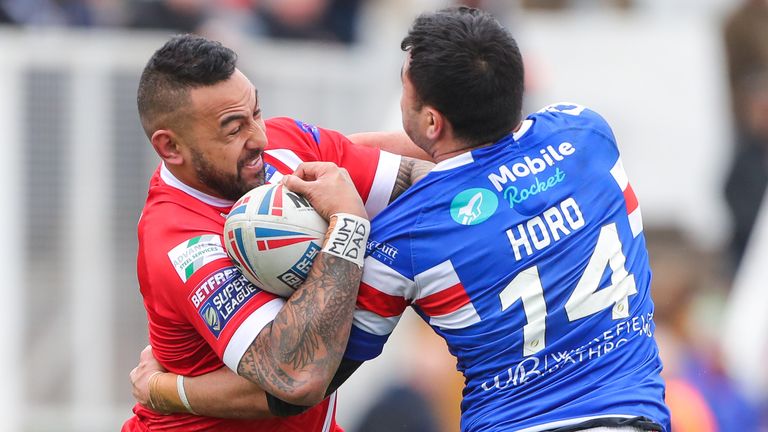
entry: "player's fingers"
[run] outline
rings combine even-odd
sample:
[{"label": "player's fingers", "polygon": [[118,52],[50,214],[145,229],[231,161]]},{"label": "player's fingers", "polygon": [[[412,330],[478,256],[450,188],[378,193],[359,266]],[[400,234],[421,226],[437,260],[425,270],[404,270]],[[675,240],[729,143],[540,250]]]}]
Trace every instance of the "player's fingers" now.
[{"label": "player's fingers", "polygon": [[310,181],[315,180],[326,172],[328,168],[329,163],[325,162],[304,162],[299,165],[292,175],[294,175],[304,180]]},{"label": "player's fingers", "polygon": [[291,175],[292,175],[299,178],[304,179],[306,175],[305,170],[305,163],[301,163],[294,171]]},{"label": "player's fingers", "polygon": [[285,175],[281,181],[283,185],[291,191],[299,194],[304,195],[308,194],[311,188],[311,183],[295,175]]},{"label": "player's fingers", "polygon": [[300,171],[300,177],[306,180],[316,180],[325,177],[336,175],[340,169],[337,165],[331,162],[306,162],[301,164],[299,168],[294,174],[295,175]]},{"label": "player's fingers", "polygon": [[142,351],[140,355],[140,361],[153,357],[151,345],[147,345]]}]

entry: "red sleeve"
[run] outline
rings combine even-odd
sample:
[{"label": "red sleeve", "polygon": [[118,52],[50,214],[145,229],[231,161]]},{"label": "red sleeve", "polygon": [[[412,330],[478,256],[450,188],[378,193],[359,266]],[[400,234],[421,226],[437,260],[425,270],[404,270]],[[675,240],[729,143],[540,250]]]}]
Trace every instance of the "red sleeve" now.
[{"label": "red sleeve", "polygon": [[355,145],[339,132],[321,128],[289,118],[275,118],[266,121],[268,142],[266,161],[282,173],[291,173],[301,162],[318,161],[332,162],[347,169],[365,205],[370,218],[374,216],[388,204],[395,182],[400,164],[400,156],[367,146]]},{"label": "red sleeve", "polygon": [[273,294],[263,291],[248,281],[232,264],[227,258],[209,264],[199,272],[200,276],[189,280],[181,294],[187,294],[187,298],[178,300],[182,310],[190,321],[229,368],[236,372],[240,359],[262,329],[273,320],[284,304],[283,300]]},{"label": "red sleeve", "polygon": [[[153,341],[160,349],[158,358],[172,356],[180,363],[185,363],[179,355],[189,355],[188,349],[197,337],[202,337],[224,363],[235,371],[242,355],[264,326],[272,321],[284,303],[282,299],[253,285],[235,268],[226,254],[218,226],[205,230],[184,229],[182,221],[201,217],[191,213],[175,217],[177,230],[166,225],[155,231],[160,235],[151,236],[149,231],[140,237],[140,282],[151,317],[150,330]],[[196,335],[189,330],[174,327],[174,321],[189,324],[194,328]],[[205,225],[197,222],[196,227]]]}]

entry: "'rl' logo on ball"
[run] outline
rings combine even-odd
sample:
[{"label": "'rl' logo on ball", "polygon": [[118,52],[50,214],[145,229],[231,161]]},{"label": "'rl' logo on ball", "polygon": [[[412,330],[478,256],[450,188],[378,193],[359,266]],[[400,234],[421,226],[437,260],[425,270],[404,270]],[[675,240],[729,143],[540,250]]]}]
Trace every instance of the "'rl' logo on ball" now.
[{"label": "'rl' logo on ball", "polygon": [[311,206],[309,202],[303,197],[288,191],[286,191],[286,195],[290,198],[294,205],[297,209],[311,208]]}]

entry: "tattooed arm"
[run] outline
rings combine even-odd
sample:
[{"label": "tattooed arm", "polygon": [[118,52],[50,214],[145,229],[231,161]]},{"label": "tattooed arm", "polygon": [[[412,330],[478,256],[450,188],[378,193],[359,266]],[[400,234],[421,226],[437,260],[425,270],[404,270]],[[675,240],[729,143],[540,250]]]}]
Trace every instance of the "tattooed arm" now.
[{"label": "tattooed arm", "polygon": [[392,191],[389,202],[393,201],[411,186],[428,174],[435,164],[427,161],[404,156],[403,155],[393,190]]},{"label": "tattooed arm", "polygon": [[[397,197],[414,184],[425,176],[434,167],[434,163],[409,157],[403,156],[401,162],[395,184],[390,198],[390,202],[394,201]],[[363,363],[345,358],[341,360],[340,365],[326,391],[326,395],[333,394]],[[267,401],[271,413],[281,416],[296,415],[306,411],[309,407],[299,404],[291,403],[274,395],[267,394]]]},{"label": "tattooed arm", "polygon": [[[315,403],[299,402],[286,398],[282,392],[289,394],[296,388],[304,388],[304,382],[293,376],[284,368],[274,368],[272,363],[259,361],[255,353],[264,352],[289,364],[293,371],[306,370],[306,364],[313,364],[315,372],[309,373],[308,379],[313,378],[317,381],[308,386],[322,393],[314,395],[318,401],[337,388],[361,365],[356,362],[348,362],[339,367],[349,334],[358,286],[350,290],[351,298],[340,288],[352,281],[358,285],[362,270],[350,262],[343,263],[325,262],[332,257],[321,254],[315,262],[307,280],[291,298],[272,324],[263,330],[243,357],[238,368],[238,374],[258,383],[268,382],[274,385],[274,389],[261,385],[268,392],[267,399],[272,409],[276,399],[296,405],[311,405]],[[391,196],[390,203],[409,187],[421,179],[434,167],[433,163],[409,157],[403,157]],[[336,191],[324,198],[311,196],[308,191],[296,190],[308,197],[316,208],[314,199],[324,202],[336,199]],[[297,331],[293,324],[306,317],[318,317],[306,321],[305,331]],[[264,333],[270,333],[271,339],[259,342]],[[263,343],[262,349],[257,348],[257,343]],[[319,349],[324,342],[326,350]],[[273,352],[277,346],[281,352]],[[326,351],[335,347],[335,352]]]},{"label": "tattooed arm", "polygon": [[349,335],[356,296],[362,270],[352,262],[321,252],[315,261],[306,282],[291,297],[272,323],[263,329],[242,358],[238,367],[238,374],[258,384],[267,392],[283,400],[297,404],[310,406],[320,402],[325,396],[325,391],[339,364]]},{"label": "tattooed arm", "polygon": [[[303,413],[311,407],[294,404],[286,402],[267,393],[266,400],[270,413],[280,417],[297,415]],[[326,395],[330,395],[334,392],[361,366],[363,362],[343,358],[337,371],[326,391]]]},{"label": "tattooed arm", "polygon": [[[237,374],[257,384],[267,392],[283,400],[302,405],[314,405],[323,399],[327,388],[338,367],[345,349],[351,326],[353,312],[362,270],[359,264],[326,252],[325,247],[315,260],[307,279],[289,299],[272,322],[262,330],[240,360]],[[347,213],[366,218],[362,202],[345,171],[332,163],[317,163],[301,164],[293,175],[286,176],[283,181],[288,188],[305,196],[319,213],[328,220],[333,213]]]}]

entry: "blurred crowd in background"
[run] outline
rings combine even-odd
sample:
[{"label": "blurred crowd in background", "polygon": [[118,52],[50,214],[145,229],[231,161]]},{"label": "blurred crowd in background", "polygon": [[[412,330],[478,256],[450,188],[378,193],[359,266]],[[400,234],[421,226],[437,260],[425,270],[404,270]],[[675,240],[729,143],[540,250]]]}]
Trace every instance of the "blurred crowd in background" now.
[{"label": "blurred crowd in background", "polygon": [[[733,112],[732,159],[722,162],[729,166],[721,192],[731,215],[732,233],[719,250],[703,250],[676,227],[649,227],[645,229],[654,273],[653,293],[656,305],[657,335],[665,365],[665,376],[675,432],[746,431],[766,431],[767,404],[765,398],[746,393],[726,372],[716,328],[756,220],[768,182],[768,0],[735,1],[722,17],[721,38],[727,62],[724,75],[728,77]],[[359,16],[366,0],[0,0],[0,24],[25,27],[45,26],[112,27],[199,33],[215,37],[236,32],[241,37],[262,37],[313,40],[353,46],[358,40]],[[411,332],[419,341],[402,379],[385,391],[355,431],[437,431],[458,430],[458,395],[462,382],[441,341],[437,340],[420,322]],[[459,3],[482,8],[506,17],[511,2],[515,7],[556,13],[588,7],[614,8],[618,13],[631,11],[646,2],[629,0],[529,0],[525,1],[479,0],[458,2],[417,0],[409,3],[412,9],[424,9]]]},{"label": "blurred crowd in background", "polygon": [[[0,24],[32,26],[119,27],[126,28],[172,30],[178,32],[209,33],[234,32],[246,35],[293,39],[308,39],[351,44],[356,42],[358,34],[357,26],[361,8],[378,0],[0,0]],[[386,0],[394,5],[413,10],[421,10],[456,4],[482,8],[505,16],[512,7],[534,10],[558,11],[589,8],[609,8],[626,11],[638,8],[646,8],[654,4],[656,0],[463,0],[459,1],[439,0]]]}]

